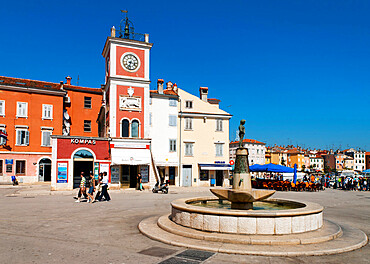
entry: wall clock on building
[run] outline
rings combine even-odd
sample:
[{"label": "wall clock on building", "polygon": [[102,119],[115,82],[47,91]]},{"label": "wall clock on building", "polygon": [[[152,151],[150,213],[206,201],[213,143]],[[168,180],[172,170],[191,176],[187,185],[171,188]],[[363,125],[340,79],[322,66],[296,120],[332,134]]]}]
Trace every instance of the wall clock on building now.
[{"label": "wall clock on building", "polygon": [[121,60],[121,64],[124,69],[130,72],[136,72],[140,67],[140,60],[136,55],[136,54],[130,52],[122,55]]}]

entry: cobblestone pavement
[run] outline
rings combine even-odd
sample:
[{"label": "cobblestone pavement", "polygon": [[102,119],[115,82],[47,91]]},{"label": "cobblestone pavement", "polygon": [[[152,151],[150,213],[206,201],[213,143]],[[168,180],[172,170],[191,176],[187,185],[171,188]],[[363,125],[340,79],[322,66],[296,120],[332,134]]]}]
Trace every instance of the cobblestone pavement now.
[{"label": "cobblestone pavement", "polygon": [[[0,263],[134,263],[311,263],[370,263],[370,245],[355,251],[336,255],[311,257],[268,257],[235,255],[190,251],[184,248],[175,247],[154,241],[144,236],[138,231],[137,226],[142,219],[156,215],[162,215],[170,212],[170,201],[184,197],[207,196],[211,195],[207,188],[190,188],[172,187],[169,194],[154,194],[148,191],[141,192],[132,190],[122,191],[111,191],[112,201],[89,204],[85,202],[75,203],[73,197],[76,192],[50,192],[49,186],[45,185],[35,186],[21,186],[15,187],[2,185],[0,191]],[[330,189],[320,192],[277,192],[273,198],[283,198],[310,201],[320,203],[325,207],[324,217],[339,224],[345,223],[362,230],[369,236],[370,232],[370,192],[351,192]]]}]

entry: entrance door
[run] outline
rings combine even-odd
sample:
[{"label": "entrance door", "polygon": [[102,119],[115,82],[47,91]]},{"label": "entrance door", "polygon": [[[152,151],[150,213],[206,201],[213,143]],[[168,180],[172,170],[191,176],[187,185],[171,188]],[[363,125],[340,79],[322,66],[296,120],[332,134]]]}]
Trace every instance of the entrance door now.
[{"label": "entrance door", "polygon": [[221,170],[217,170],[216,173],[216,186],[223,186],[223,179],[224,181],[223,171]]},{"label": "entrance door", "polygon": [[85,176],[88,175],[89,175],[90,171],[93,171],[93,161],[74,161],[74,165],[73,182],[73,188],[79,188],[80,183],[81,179],[80,175],[83,170]]},{"label": "entrance door", "polygon": [[90,172],[94,172],[94,160],[93,156],[91,152],[87,150],[78,150],[74,155],[73,160],[74,158],[73,171],[73,188],[78,188],[81,180],[81,179],[80,175],[83,170],[85,176],[89,176]]},{"label": "entrance door", "polygon": [[39,165],[39,176],[38,178],[40,182],[44,182],[51,181],[51,160],[47,158],[43,158],[45,159],[40,160]]},{"label": "entrance door", "polygon": [[182,184],[185,187],[189,187],[191,186],[192,174],[192,165],[184,165],[183,168],[182,179],[183,177]]},{"label": "entrance door", "polygon": [[136,188],[137,184],[137,178],[138,170],[138,166],[122,165],[121,184],[121,188]]},{"label": "entrance door", "polygon": [[130,166],[130,188],[136,188],[137,186],[137,178],[138,170],[138,166]]},{"label": "entrance door", "polygon": [[175,167],[169,167],[169,184],[171,185],[175,185]]}]

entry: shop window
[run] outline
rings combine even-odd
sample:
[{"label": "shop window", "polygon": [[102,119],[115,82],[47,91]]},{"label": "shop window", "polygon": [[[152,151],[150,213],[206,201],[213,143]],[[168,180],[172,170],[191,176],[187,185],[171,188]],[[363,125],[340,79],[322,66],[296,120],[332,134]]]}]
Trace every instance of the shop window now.
[{"label": "shop window", "polygon": [[0,116],[5,116],[5,100],[0,100]]},{"label": "shop window", "polygon": [[175,115],[169,115],[169,126],[176,126],[177,124],[177,116]]},{"label": "shop window", "polygon": [[51,105],[43,104],[42,107],[43,107],[42,116],[43,119],[52,119],[53,117],[53,105]]},{"label": "shop window", "polygon": [[13,172],[13,168],[12,170],[13,166],[12,164],[6,164],[6,173],[12,173]]},{"label": "shop window", "polygon": [[91,132],[91,120],[84,120],[84,132]]},{"label": "shop window", "polygon": [[200,173],[200,181],[208,181],[209,179],[209,171],[207,170],[201,170]]},{"label": "shop window", "polygon": [[193,145],[195,144],[191,143],[185,143],[185,156],[193,156]]},{"label": "shop window", "polygon": [[132,121],[131,128],[131,137],[139,137],[139,122],[137,120],[133,120],[135,121]]},{"label": "shop window", "polygon": [[91,109],[92,107],[92,98],[90,97],[84,97],[84,108]]},{"label": "shop window", "polygon": [[16,174],[19,175],[23,175],[25,174],[25,170],[26,162],[25,160],[17,160],[16,163]]},{"label": "shop window", "polygon": [[192,130],[193,128],[192,124],[194,123],[192,121],[194,120],[191,118],[185,118],[185,130]]},{"label": "shop window", "polygon": [[16,132],[16,145],[21,146],[28,146],[29,144],[29,131],[24,129],[17,129]]},{"label": "shop window", "polygon": [[4,174],[3,173],[3,160],[0,160],[0,175]]},{"label": "shop window", "polygon": [[170,139],[169,142],[169,151],[172,152],[176,152],[176,139]]},{"label": "shop window", "polygon": [[28,103],[24,102],[17,102],[17,117],[27,117],[28,111]]}]

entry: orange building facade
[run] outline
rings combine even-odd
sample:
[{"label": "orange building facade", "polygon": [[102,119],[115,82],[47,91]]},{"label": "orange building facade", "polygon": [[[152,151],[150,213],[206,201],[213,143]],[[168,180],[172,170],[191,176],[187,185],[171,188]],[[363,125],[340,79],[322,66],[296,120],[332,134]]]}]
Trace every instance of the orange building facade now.
[{"label": "orange building facade", "polygon": [[[52,144],[51,135],[65,135],[67,126],[70,133],[83,136],[87,135],[92,136],[98,136],[98,127],[96,121],[96,117],[100,109],[102,93],[100,89],[78,87],[62,83],[55,83],[0,76],[0,130],[7,135],[7,139],[2,138],[0,142],[0,182],[7,182],[11,181],[11,176],[16,176],[20,182],[29,183],[43,181],[51,181],[51,172]],[[84,131],[84,120],[85,116],[80,113],[91,113],[91,115],[90,132]],[[91,98],[91,108],[85,109],[83,101],[84,99],[84,94]],[[69,125],[65,120],[69,116]],[[73,98],[74,102],[67,97]],[[66,82],[70,84],[70,79]]]}]

